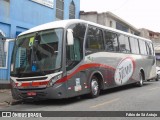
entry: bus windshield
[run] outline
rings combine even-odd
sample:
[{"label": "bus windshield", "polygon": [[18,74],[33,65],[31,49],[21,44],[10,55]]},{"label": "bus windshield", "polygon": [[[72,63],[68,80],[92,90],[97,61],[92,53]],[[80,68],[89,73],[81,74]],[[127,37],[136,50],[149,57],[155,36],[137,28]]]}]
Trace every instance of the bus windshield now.
[{"label": "bus windshield", "polygon": [[19,36],[17,40],[16,39],[16,44],[14,48],[12,59],[11,70],[11,74],[18,77],[22,77],[26,76],[28,77],[33,75],[34,76],[36,75],[34,74],[40,75],[44,75],[45,73],[46,72],[56,70],[60,68],[61,68],[61,64],[62,48],[62,43],[63,29],[55,29],[43,31],[39,31],[39,32],[32,33],[25,35]]}]

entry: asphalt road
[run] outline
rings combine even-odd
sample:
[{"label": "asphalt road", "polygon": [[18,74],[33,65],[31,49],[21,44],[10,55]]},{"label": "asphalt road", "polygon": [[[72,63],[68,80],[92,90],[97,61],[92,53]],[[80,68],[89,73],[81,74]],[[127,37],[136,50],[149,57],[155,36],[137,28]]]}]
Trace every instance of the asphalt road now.
[{"label": "asphalt road", "polygon": [[[156,82],[157,81],[151,81],[144,83],[144,87],[137,87],[133,85],[130,85],[111,89],[107,90],[101,92],[101,94],[98,98],[92,99],[87,98],[84,96],[74,98],[59,100],[48,100],[36,102],[25,102],[20,104],[7,107],[3,109],[0,110],[3,111],[160,111],[160,81]],[[78,118],[81,119],[86,119],[84,118]],[[117,120],[119,119],[121,118],[117,118]],[[152,119],[148,118],[148,120]],[[145,120],[147,120],[146,117]],[[154,120],[156,119],[155,117]]]}]

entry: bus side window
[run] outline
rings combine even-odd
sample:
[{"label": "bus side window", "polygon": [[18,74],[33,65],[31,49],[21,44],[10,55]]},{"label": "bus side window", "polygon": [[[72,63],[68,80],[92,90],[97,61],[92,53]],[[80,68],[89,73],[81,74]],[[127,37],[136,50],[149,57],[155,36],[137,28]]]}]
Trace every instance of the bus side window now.
[{"label": "bus side window", "polygon": [[86,30],[86,25],[81,23],[77,23],[79,24],[74,24],[68,27],[68,29],[72,29],[73,31],[74,44],[69,46],[67,44],[66,49],[66,63],[67,69],[71,69],[83,59],[83,46],[84,38]]},{"label": "bus side window", "polygon": [[154,55],[154,51],[153,44],[151,43],[149,43],[149,48],[151,52],[151,55]]},{"label": "bus side window", "polygon": [[110,32],[106,31],[104,32],[105,34],[105,41],[106,51],[111,52],[109,51],[113,52],[111,51],[116,52],[118,51],[119,53],[119,50],[117,38],[117,34]]},{"label": "bus side window", "polygon": [[130,47],[128,37],[121,34],[120,34],[118,38],[119,38],[119,41],[120,51],[124,53],[130,53]]},{"label": "bus side window", "polygon": [[132,37],[130,37],[130,41],[131,51],[133,54],[139,54],[140,53],[139,49],[138,40]]},{"label": "bus side window", "polygon": [[148,55],[152,55],[150,47],[148,42],[145,42],[146,44],[147,53]]},{"label": "bus side window", "polygon": [[140,53],[143,55],[147,55],[147,51],[145,41],[144,41],[140,39],[139,41],[140,49]]},{"label": "bus side window", "polygon": [[87,34],[86,45],[86,54],[89,54],[94,52],[103,51],[104,49],[104,45],[103,34],[102,30],[99,29],[95,27],[91,26],[90,26]]}]

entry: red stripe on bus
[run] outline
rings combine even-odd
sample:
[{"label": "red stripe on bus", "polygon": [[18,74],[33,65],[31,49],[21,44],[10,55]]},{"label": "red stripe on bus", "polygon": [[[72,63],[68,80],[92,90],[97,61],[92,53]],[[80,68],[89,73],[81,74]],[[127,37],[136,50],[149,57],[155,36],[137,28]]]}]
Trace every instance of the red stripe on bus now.
[{"label": "red stripe on bus", "polygon": [[83,70],[90,68],[98,67],[99,68],[104,68],[109,69],[115,71],[115,68],[112,67],[107,65],[95,63],[91,63],[89,64],[85,64],[77,68],[74,72],[69,75],[62,78],[55,83],[55,84],[60,83],[66,82],[67,81],[77,73]]}]

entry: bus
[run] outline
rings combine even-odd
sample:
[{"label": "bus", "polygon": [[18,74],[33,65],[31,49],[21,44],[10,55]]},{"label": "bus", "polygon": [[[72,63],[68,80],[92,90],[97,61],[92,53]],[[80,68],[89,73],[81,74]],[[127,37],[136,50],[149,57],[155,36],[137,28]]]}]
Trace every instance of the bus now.
[{"label": "bus", "polygon": [[142,86],[144,81],[152,79],[156,77],[156,63],[155,54],[152,42],[153,41],[111,28],[87,21],[75,19],[71,20],[65,20],[48,23],[35,27],[22,33],[17,37],[12,55],[11,66],[11,73],[10,78],[12,95],[14,99],[30,99],[34,100],[47,99],[58,99],[74,97],[86,94],[93,98],[98,97],[101,90],[125,85],[134,83],[139,86]]}]

